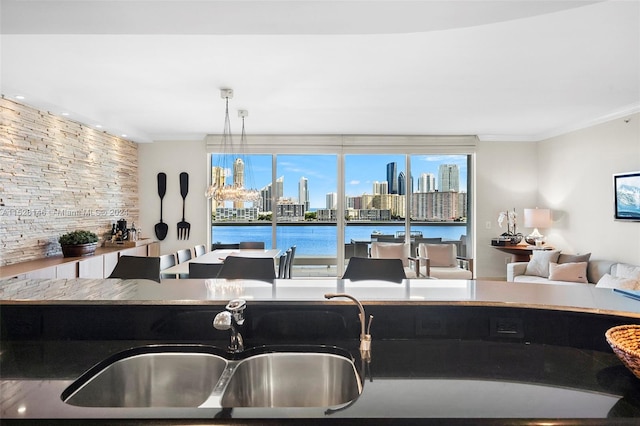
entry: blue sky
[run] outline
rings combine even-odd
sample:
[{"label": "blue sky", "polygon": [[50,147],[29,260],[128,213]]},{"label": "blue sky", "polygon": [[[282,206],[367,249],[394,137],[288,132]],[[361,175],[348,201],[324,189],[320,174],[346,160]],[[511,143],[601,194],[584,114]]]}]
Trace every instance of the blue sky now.
[{"label": "blue sky", "polygon": [[[332,192],[337,192],[337,163],[335,155],[286,155],[282,154],[277,156],[277,177],[284,176],[284,197],[298,198],[298,182],[302,176],[308,179],[311,208],[325,208],[325,194]],[[365,193],[371,194],[374,181],[386,181],[386,164],[395,161],[398,166],[398,172],[405,170],[404,155],[394,155],[390,154],[376,155],[345,155],[345,179],[346,185],[345,194],[355,196]],[[457,164],[460,171],[460,181],[461,191],[466,191],[467,176],[466,155],[413,155],[411,158],[412,172],[414,179],[414,190],[417,189],[417,179],[421,173],[431,173],[438,178],[438,168],[440,164]],[[259,189],[271,183],[271,155],[250,155],[245,160],[246,180],[253,179],[253,184]],[[249,165],[253,176],[248,176]],[[215,155],[211,158],[215,166]]]}]

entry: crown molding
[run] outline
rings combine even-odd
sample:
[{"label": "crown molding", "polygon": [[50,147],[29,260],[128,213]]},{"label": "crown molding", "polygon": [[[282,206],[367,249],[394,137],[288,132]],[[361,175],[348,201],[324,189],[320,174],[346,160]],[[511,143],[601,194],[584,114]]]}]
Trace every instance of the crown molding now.
[{"label": "crown molding", "polygon": [[478,135],[479,141],[498,142],[536,142],[545,140],[587,128],[634,114],[640,113],[640,102],[617,109],[604,115],[587,120],[570,124],[537,134],[529,135],[492,135],[490,134]]}]

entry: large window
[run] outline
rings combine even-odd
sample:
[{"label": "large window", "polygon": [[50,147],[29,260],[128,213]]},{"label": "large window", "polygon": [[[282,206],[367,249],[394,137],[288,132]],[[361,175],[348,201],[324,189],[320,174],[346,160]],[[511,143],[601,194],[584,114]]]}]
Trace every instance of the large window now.
[{"label": "large window", "polygon": [[[246,156],[251,169],[244,171],[245,179],[252,179],[261,196],[256,203],[211,203],[212,222],[211,243],[231,243],[250,240],[264,241],[267,248],[275,247],[284,250],[295,244],[297,263],[313,265],[332,265],[334,274],[340,275],[348,259],[353,256],[367,256],[371,241],[411,241],[414,251],[418,243],[436,240],[456,242],[460,255],[472,255],[472,201],[470,191],[475,138],[462,137],[450,139],[422,137],[338,137],[312,137],[272,136],[252,139],[255,143]],[[219,171],[215,171],[215,153],[211,155],[212,182],[220,178]],[[232,178],[234,171],[225,171],[228,180]],[[326,270],[319,269],[319,275],[326,275]]]}]

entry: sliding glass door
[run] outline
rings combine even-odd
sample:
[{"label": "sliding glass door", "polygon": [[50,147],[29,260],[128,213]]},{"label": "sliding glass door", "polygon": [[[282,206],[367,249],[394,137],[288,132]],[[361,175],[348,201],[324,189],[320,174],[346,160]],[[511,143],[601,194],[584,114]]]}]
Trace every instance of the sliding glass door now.
[{"label": "sliding glass door", "polygon": [[[245,155],[242,164],[234,160],[233,170],[224,170],[217,166],[218,162],[215,153],[211,157],[211,182],[225,182],[230,183],[241,178],[245,187],[251,187],[260,190],[260,198],[254,202],[222,201],[211,200],[211,240],[213,249],[218,244],[232,244],[244,241],[264,241],[266,249],[272,247],[272,236],[271,228],[272,222],[270,189],[272,177],[272,155]],[[241,173],[240,166],[244,166]]]},{"label": "sliding glass door", "polygon": [[[295,155],[281,154],[276,156],[275,208],[276,228],[276,247],[283,249],[296,245],[296,256],[305,257],[309,259],[336,258],[336,230],[337,216],[335,203],[337,198],[337,155]],[[313,263],[320,263],[319,259]]]}]

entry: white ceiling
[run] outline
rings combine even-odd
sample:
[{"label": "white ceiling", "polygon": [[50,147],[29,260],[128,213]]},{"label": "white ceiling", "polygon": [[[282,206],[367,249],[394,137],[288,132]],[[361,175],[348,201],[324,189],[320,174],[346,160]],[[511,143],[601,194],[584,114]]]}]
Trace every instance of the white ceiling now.
[{"label": "white ceiling", "polygon": [[223,132],[224,100],[220,98],[220,88],[233,88],[235,95],[230,104],[233,132],[241,130],[236,109],[248,109],[247,134],[324,134],[477,135],[486,140],[537,140],[640,111],[640,0],[594,1],[315,1],[119,0],[115,1],[1,0],[1,92],[5,97],[24,96],[22,102],[57,113],[68,112],[71,118],[89,125],[101,124],[104,130],[137,141],[201,139],[207,134]]}]

